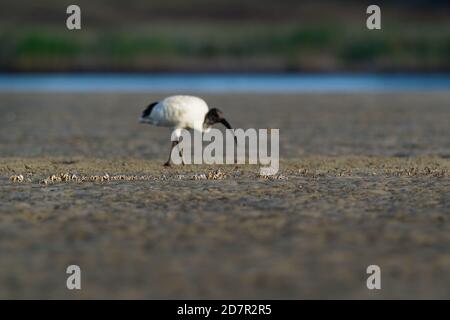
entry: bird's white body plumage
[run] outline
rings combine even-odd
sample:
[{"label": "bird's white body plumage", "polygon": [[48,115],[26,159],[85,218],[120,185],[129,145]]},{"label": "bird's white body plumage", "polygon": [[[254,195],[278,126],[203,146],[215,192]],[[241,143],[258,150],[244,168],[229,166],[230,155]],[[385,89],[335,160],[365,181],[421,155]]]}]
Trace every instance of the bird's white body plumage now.
[{"label": "bird's white body plumage", "polygon": [[204,131],[203,125],[205,117],[209,110],[208,106],[204,100],[198,97],[182,95],[177,95],[168,97],[158,102],[153,108],[150,114],[145,118],[141,118],[141,122],[146,122],[157,126],[170,127],[177,129],[192,129],[200,131]]}]

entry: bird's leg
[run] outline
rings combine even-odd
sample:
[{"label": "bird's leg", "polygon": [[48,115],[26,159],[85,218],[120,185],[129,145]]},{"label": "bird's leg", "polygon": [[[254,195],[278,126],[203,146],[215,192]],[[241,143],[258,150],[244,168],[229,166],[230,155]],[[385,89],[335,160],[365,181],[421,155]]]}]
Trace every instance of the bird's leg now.
[{"label": "bird's leg", "polygon": [[172,141],[171,148],[170,147],[169,157],[167,161],[164,165],[165,166],[171,166],[171,155],[173,148],[180,142],[178,141]]},{"label": "bird's leg", "polygon": [[182,165],[184,166],[185,164],[183,156],[183,149],[179,146],[181,145],[178,145],[179,151],[179,157],[180,155]]},{"label": "bird's leg", "polygon": [[[163,165],[166,166],[171,166],[171,155],[173,148],[177,146],[179,143],[179,141],[172,141],[171,150],[170,148],[169,158],[165,164]],[[182,150],[178,145],[179,149],[179,155],[181,159],[182,163],[182,165],[186,165],[185,164],[183,156],[183,152]]]}]

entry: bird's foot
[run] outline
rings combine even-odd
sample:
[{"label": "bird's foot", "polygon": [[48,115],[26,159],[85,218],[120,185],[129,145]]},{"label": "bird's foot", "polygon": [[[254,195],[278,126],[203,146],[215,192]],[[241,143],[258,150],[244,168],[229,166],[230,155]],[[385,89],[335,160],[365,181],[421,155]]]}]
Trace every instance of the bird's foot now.
[{"label": "bird's foot", "polygon": [[166,167],[170,167],[171,165],[171,164],[168,160],[165,164],[164,162],[164,166]]}]

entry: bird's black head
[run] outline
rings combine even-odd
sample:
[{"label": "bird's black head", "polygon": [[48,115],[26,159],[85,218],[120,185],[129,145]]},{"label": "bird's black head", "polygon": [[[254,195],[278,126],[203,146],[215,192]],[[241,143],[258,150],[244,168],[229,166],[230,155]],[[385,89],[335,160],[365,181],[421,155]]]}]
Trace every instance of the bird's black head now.
[{"label": "bird's black head", "polygon": [[204,123],[204,127],[208,128],[217,123],[221,123],[228,129],[232,129],[231,125],[228,122],[224,117],[222,111],[216,108],[211,108],[205,116]]}]

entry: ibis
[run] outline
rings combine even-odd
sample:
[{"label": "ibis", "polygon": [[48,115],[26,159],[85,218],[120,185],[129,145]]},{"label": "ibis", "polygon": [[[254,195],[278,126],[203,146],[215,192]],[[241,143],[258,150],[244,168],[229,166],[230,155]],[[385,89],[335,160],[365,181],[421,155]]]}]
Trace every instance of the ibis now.
[{"label": "ibis", "polygon": [[[164,165],[171,166],[171,152],[178,144],[183,129],[190,129],[202,132],[207,132],[214,124],[221,123],[228,129],[232,129],[231,125],[224,117],[222,111],[216,108],[209,108],[206,102],[202,99],[198,97],[185,95],[173,95],[165,98],[159,101],[149,104],[143,112],[140,118],[140,122],[153,125],[172,128],[176,140],[171,141],[171,146],[169,154],[169,158]],[[182,152],[180,149],[180,156],[182,156]]]}]

